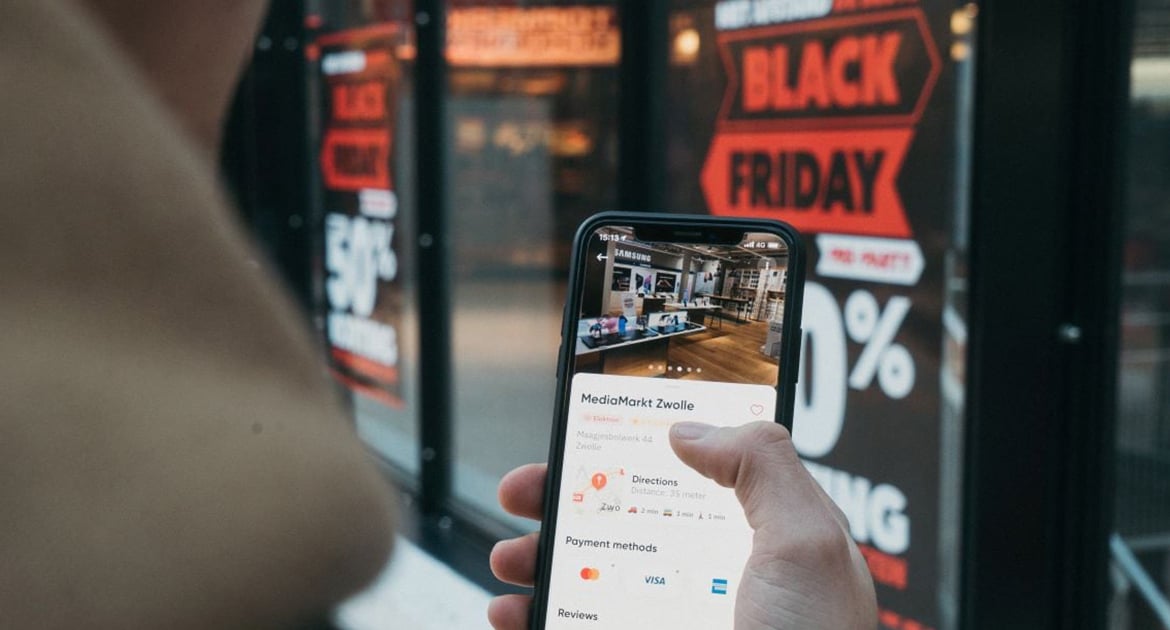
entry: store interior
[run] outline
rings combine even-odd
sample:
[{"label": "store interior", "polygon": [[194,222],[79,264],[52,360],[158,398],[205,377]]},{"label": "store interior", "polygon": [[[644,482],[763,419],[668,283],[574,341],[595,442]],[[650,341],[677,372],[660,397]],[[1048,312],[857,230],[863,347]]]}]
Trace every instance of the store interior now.
[{"label": "store interior", "polygon": [[586,286],[604,283],[602,291],[584,291],[577,331],[576,371],[619,375],[730,382],[776,384],[788,262],[786,246],[772,235],[751,235],[738,245],[642,243],[633,240],[609,241],[599,261],[605,264],[587,270]]}]

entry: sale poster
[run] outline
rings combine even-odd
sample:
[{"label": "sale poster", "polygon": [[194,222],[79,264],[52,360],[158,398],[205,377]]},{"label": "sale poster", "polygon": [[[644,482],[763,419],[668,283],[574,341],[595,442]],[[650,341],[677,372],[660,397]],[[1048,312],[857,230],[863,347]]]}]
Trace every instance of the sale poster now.
[{"label": "sale poster", "polygon": [[403,289],[399,274],[398,198],[392,172],[401,68],[395,56],[396,26],[388,25],[322,35],[308,51],[309,62],[315,66],[319,96],[319,190],[315,192],[323,217],[325,325],[333,374],[344,386],[394,408],[403,406],[399,370],[399,330],[402,318]]},{"label": "sale poster", "polygon": [[804,338],[793,440],[811,472],[848,517],[853,536],[868,561],[878,594],[881,629],[932,630],[949,627],[950,593],[939,584],[955,580],[943,546],[957,534],[942,531],[942,493],[955,491],[940,484],[945,458],[960,458],[959,444],[943,441],[942,358],[948,251],[953,247],[959,155],[957,105],[957,60],[951,56],[953,5],[913,0],[724,0],[703,5],[679,1],[671,19],[672,66],[669,78],[668,160],[671,181],[688,182],[669,194],[672,209],[701,208],[716,216],[779,218],[804,233],[809,254],[803,318]]}]

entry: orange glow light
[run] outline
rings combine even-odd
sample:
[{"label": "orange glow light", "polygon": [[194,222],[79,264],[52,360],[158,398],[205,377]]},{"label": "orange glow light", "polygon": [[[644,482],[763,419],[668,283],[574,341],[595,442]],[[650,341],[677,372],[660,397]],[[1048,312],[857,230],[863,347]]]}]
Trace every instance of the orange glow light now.
[{"label": "orange glow light", "polygon": [[501,67],[596,66],[616,65],[620,58],[620,34],[615,7],[567,6],[563,7],[482,7],[454,9],[448,15],[447,59],[453,66]]}]

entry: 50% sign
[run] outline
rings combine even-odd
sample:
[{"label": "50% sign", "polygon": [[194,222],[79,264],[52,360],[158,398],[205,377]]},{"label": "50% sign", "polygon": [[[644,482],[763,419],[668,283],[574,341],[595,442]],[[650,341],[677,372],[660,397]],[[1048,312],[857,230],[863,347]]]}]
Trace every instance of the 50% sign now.
[{"label": "50% sign", "polygon": [[[863,289],[854,291],[846,300],[842,311],[833,293],[821,285],[809,282],[805,290],[803,324],[805,337],[801,352],[800,373],[796,396],[794,443],[799,453],[806,457],[821,457],[831,452],[840,436],[845,417],[847,389],[868,390],[876,383],[885,395],[897,401],[912,393],[916,380],[914,359],[905,346],[893,343],[912,305],[910,298],[899,296],[891,297],[883,307],[872,293]],[[853,364],[849,365],[847,347],[848,340],[862,345],[861,353]]]}]

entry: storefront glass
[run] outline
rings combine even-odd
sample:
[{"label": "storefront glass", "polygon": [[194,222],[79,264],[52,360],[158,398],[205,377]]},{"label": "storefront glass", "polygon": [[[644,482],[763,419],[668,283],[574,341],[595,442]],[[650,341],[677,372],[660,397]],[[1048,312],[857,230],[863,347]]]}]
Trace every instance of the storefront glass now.
[{"label": "storefront glass", "polygon": [[409,474],[418,470],[418,327],[414,261],[413,222],[417,212],[413,173],[414,155],[413,125],[414,11],[409,0],[372,0],[345,2],[316,1],[307,3],[310,147],[314,147],[314,174],[310,195],[314,218],[311,225],[319,240],[314,252],[319,323],[327,340],[333,376],[349,393],[358,430],[369,445],[390,462]]},{"label": "storefront glass", "polygon": [[1170,170],[1170,36],[1164,27],[1170,20],[1170,9],[1163,2],[1137,1],[1129,116],[1121,318],[1116,448],[1115,535],[1111,542],[1113,557],[1111,576],[1112,591],[1109,626],[1113,630],[1144,630],[1170,627],[1170,456],[1170,183],[1165,176]]},{"label": "storefront glass", "polygon": [[615,2],[531,2],[525,3],[451,1],[447,15],[449,79],[448,118],[448,205],[452,258],[454,442],[454,494],[466,504],[525,529],[535,528],[532,522],[508,517],[496,505],[496,486],[501,475],[518,464],[546,459],[551,425],[556,360],[567,273],[568,253],[575,227],[587,216],[616,205],[617,86],[620,38]]},{"label": "storefront glass", "polygon": [[[966,217],[970,145],[968,137],[976,5],[919,1],[888,3],[834,1],[775,4],[775,11],[748,0],[673,0],[669,20],[666,130],[667,198],[670,208],[730,216],[760,216],[786,220],[804,231],[810,253],[804,312],[804,345],[793,440],[814,476],[849,517],[852,533],[867,558],[877,586],[882,629],[951,628],[956,620],[966,314]],[[747,294],[746,321],[770,320],[767,295]]]}]

